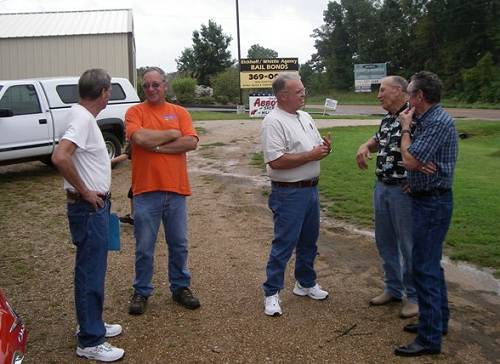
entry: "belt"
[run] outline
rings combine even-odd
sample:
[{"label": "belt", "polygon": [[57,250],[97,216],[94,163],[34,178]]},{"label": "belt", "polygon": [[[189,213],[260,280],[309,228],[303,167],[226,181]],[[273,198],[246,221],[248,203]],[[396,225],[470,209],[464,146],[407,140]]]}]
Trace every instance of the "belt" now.
[{"label": "belt", "polygon": [[290,182],[272,181],[272,185],[275,186],[281,187],[298,188],[313,187],[317,185],[319,180],[319,178],[312,178],[314,179],[307,180],[303,180],[295,182]]},{"label": "belt", "polygon": [[[81,194],[79,192],[68,190],[66,190],[66,195],[68,200],[75,202],[81,200],[82,200]],[[100,197],[104,200],[103,201],[109,200],[111,197],[111,192],[110,193],[109,191],[102,194],[104,195]]]},{"label": "belt", "polygon": [[381,177],[377,177],[379,181],[387,185],[397,185],[404,184],[407,182],[406,178],[393,178]]},{"label": "belt", "polygon": [[443,195],[451,191],[451,189],[449,188],[438,188],[434,189],[425,191],[416,191],[410,192],[411,197],[417,197],[415,198],[424,197],[438,196]]}]

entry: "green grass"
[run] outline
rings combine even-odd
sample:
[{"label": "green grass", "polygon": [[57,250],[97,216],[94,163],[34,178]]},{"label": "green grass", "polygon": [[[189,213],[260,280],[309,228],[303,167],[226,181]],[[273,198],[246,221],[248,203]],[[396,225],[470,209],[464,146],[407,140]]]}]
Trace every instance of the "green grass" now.
[{"label": "green grass", "polygon": [[[496,269],[497,275],[500,271],[500,122],[490,122],[477,120],[457,121],[457,128],[460,133],[467,133],[469,138],[459,140],[459,156],[456,168],[454,186],[454,210],[452,224],[446,240],[447,246],[446,253],[453,259],[468,261],[479,265]],[[335,217],[360,226],[373,227],[372,193],[375,178],[374,173],[375,155],[367,171],[360,171],[355,162],[355,154],[359,145],[368,139],[376,130],[377,126],[366,126],[364,127],[340,127],[328,129],[334,136],[334,152],[321,163],[322,170],[320,182],[320,189],[331,214]],[[322,134],[327,131],[322,129]]]},{"label": "green grass", "polygon": [[[379,105],[376,92],[363,93],[359,93],[343,91],[332,90],[327,95],[312,95],[307,97],[306,103],[313,105],[323,105],[325,101],[325,98],[329,98],[337,100],[339,104],[352,105]],[[500,105],[488,103],[467,103],[455,100],[455,99],[445,97],[443,100],[442,105],[449,108],[467,108],[490,109],[500,109]]]},{"label": "green grass", "polygon": [[252,152],[250,163],[251,165],[256,166],[264,170],[266,169],[262,152],[254,152],[253,154]]},{"label": "green grass", "polygon": [[[252,120],[259,121],[263,119],[259,118],[252,118],[247,114],[236,114],[236,112],[195,111],[190,112],[192,119],[196,121],[226,120]],[[322,115],[322,111],[318,109],[306,109],[306,111],[311,112],[314,119],[378,119],[381,118],[376,116],[362,115]],[[206,129],[201,131],[206,132]]]}]

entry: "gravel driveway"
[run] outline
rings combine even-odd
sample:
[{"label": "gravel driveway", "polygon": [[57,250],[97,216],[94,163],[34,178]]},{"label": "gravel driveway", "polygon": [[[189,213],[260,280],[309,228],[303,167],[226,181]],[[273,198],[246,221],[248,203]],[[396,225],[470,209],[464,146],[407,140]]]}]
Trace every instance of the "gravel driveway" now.
[{"label": "gravel driveway", "polygon": [[[323,213],[317,267],[319,283],[330,292],[330,298],[320,302],[293,295],[293,265],[289,266],[286,277],[286,288],[282,293],[284,316],[276,318],[263,315],[263,295],[261,287],[273,229],[271,215],[267,207],[268,180],[260,169],[249,165],[252,153],[259,150],[258,135],[259,120],[196,122],[201,138],[198,150],[189,154],[190,172],[193,194],[189,199],[190,266],[193,277],[193,287],[203,306],[197,311],[186,311],[171,300],[166,279],[166,248],[161,236],[156,251],[154,283],[156,289],[143,316],[133,317],[126,313],[133,278],[134,246],[133,232],[130,226],[122,225],[122,251],[109,254],[105,314],[106,321],[122,323],[124,334],[109,341],[126,350],[123,363],[330,363],[496,363],[500,357],[500,297],[473,284],[466,287],[452,282],[449,286],[452,316],[449,333],[444,341],[443,354],[432,358],[402,359],[392,355],[394,346],[410,341],[413,337],[401,330],[408,321],[398,318],[399,304],[370,308],[367,301],[382,290],[381,270],[371,232],[355,232]],[[75,357],[72,274],[74,249],[69,239],[61,180],[54,170],[37,162],[0,168],[0,200],[5,211],[0,220],[0,284],[30,330],[26,363],[61,363],[86,362]],[[130,185],[130,164],[125,162],[113,170],[113,210],[123,214],[128,212],[127,192]],[[350,124],[357,121],[320,121],[320,126]],[[377,124],[377,120],[359,122]]]}]

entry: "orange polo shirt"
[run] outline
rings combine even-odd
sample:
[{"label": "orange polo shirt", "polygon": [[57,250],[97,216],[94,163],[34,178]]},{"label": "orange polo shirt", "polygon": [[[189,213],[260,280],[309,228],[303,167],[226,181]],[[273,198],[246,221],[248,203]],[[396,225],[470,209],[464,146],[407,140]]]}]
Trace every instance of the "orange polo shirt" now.
[{"label": "orange polo shirt", "polygon": [[[191,191],[187,171],[186,153],[176,154],[166,154],[149,151],[135,144],[132,144],[132,190],[134,196],[145,192],[158,191],[164,191],[175,192],[182,195],[190,195]],[[127,139],[131,140],[132,134],[142,128],[156,130],[178,129],[183,136],[191,136],[198,137],[193,127],[191,117],[187,110],[182,107],[168,103],[161,105],[151,105],[147,101],[128,109],[125,118]]]}]

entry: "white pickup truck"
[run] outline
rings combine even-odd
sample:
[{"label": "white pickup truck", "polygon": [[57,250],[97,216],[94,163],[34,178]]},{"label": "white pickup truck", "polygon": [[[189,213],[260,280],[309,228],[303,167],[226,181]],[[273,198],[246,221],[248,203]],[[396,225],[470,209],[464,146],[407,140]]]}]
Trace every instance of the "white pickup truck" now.
[{"label": "white pickup truck", "polygon": [[[66,115],[70,107],[78,101],[78,78],[74,77],[57,78],[14,80],[0,81],[0,165],[11,164],[35,160],[39,160],[50,165],[50,157],[67,124]],[[135,89],[126,78],[112,78],[112,95],[107,107],[97,116],[97,121],[104,137],[110,158],[120,154],[124,141],[124,118],[126,110],[140,101]]]}]

